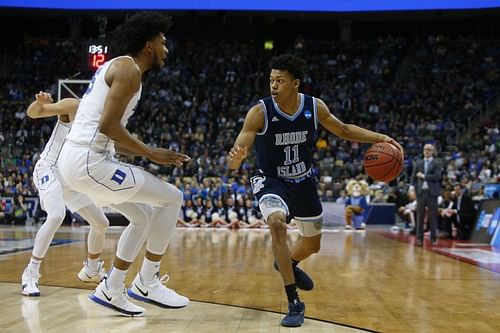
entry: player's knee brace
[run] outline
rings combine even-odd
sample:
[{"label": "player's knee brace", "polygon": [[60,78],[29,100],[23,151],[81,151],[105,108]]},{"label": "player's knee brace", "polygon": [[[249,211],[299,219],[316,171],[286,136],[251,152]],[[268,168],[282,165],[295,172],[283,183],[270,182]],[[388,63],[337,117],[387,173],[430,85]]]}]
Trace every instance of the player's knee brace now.
[{"label": "player's knee brace", "polygon": [[45,224],[47,224],[56,229],[61,225],[64,220],[66,213],[65,209],[61,209],[57,210],[53,210],[49,212],[47,212],[47,216]]},{"label": "player's knee brace", "polygon": [[319,217],[309,218],[301,218],[295,217],[296,222],[298,229],[300,235],[304,237],[311,237],[319,235],[322,233],[322,220],[323,222],[322,216],[317,216]]}]

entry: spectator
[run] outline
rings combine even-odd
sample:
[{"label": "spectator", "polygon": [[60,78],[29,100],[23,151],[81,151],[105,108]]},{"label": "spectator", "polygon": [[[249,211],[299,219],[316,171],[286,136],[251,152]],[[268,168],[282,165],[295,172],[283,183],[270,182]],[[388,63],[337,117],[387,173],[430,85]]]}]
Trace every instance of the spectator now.
[{"label": "spectator", "polygon": [[0,223],[4,223],[6,219],[6,216],[4,212],[4,206],[2,202],[0,202]]},{"label": "spectator", "polygon": [[416,162],[412,179],[416,188],[417,200],[417,246],[423,246],[424,226],[424,220],[426,216],[429,222],[431,233],[431,239],[432,245],[436,245],[437,241],[437,226],[438,204],[437,200],[440,193],[440,182],[442,174],[442,168],[440,162],[433,158],[434,148],[433,144],[425,144],[423,150],[424,159]]},{"label": "spectator", "polygon": [[474,204],[469,194],[464,191],[463,186],[459,184],[455,184],[454,188],[455,203],[452,211],[456,217],[458,224],[458,240],[469,240],[471,236],[474,224],[474,220],[476,215],[476,209],[474,208]]},{"label": "spectator", "polygon": [[243,222],[247,224],[246,227],[249,228],[267,228],[267,225],[262,218],[262,214],[260,212],[254,205],[251,199],[246,199],[245,202],[245,206],[244,213]]},{"label": "spectator", "polygon": [[14,203],[14,219],[13,223],[18,224],[24,224],[26,220],[27,216],[27,211],[28,209],[25,203],[23,195],[20,194],[15,198]]},{"label": "spectator", "polygon": [[453,239],[453,227],[457,225],[457,221],[456,216],[453,212],[453,208],[455,204],[450,191],[446,189],[443,192],[441,200],[438,207],[439,221],[439,230],[438,237],[442,239]]}]

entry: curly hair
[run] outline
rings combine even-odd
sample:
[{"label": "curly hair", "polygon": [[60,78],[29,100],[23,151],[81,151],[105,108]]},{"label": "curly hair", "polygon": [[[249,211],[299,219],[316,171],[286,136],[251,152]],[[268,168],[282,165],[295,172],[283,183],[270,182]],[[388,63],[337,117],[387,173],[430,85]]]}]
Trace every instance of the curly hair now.
[{"label": "curly hair", "polygon": [[272,58],[269,64],[271,71],[272,69],[279,70],[285,70],[289,72],[296,79],[303,80],[304,74],[305,61],[302,59],[291,54],[287,53],[288,54],[283,54],[279,56]]},{"label": "curly hair", "polygon": [[170,16],[154,12],[141,12],[128,17],[125,22],[117,27],[112,34],[113,53],[118,54],[130,54],[134,56],[142,50],[147,41],[151,40],[158,36],[159,34],[168,32],[172,24],[172,20]]}]

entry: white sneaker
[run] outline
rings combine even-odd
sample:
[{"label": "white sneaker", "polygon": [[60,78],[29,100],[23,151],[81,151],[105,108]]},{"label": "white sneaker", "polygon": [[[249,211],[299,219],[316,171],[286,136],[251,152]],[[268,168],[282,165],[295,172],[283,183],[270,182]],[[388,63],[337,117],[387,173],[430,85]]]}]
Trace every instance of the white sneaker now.
[{"label": "white sneaker", "polygon": [[129,301],[125,294],[125,288],[121,289],[112,290],[108,289],[107,285],[107,281],[105,278],[96,288],[93,294],[89,295],[89,299],[94,302],[98,304],[112,309],[119,312],[125,316],[143,316],[145,312],[145,309],[136,305]]},{"label": "white sneaker", "polygon": [[38,286],[38,282],[41,275],[39,273],[35,273],[30,270],[29,267],[26,267],[22,275],[22,286],[21,290],[23,295],[28,296],[33,296],[35,297],[40,296],[40,291]]},{"label": "white sneaker", "polygon": [[344,228],[347,232],[348,231],[353,230],[353,227],[351,225],[347,225],[347,223]]},{"label": "white sneaker", "polygon": [[400,227],[395,225],[394,225],[389,229],[393,232],[398,232],[400,229]]},{"label": "white sneaker", "polygon": [[141,278],[140,273],[138,273],[135,278],[131,286],[128,290],[127,294],[131,297],[138,300],[154,304],[164,308],[181,308],[187,306],[189,303],[189,299],[176,293],[174,290],[170,289],[163,285],[167,282],[169,278],[167,274],[163,275],[160,280],[157,273],[151,285],[145,285]]},{"label": "white sneaker", "polygon": [[84,267],[81,270],[77,275],[78,279],[83,282],[88,283],[94,283],[99,284],[103,279],[107,278],[107,274],[103,266],[104,262],[99,260],[98,264],[98,268],[97,272],[92,271],[88,265],[87,262],[83,262]]}]

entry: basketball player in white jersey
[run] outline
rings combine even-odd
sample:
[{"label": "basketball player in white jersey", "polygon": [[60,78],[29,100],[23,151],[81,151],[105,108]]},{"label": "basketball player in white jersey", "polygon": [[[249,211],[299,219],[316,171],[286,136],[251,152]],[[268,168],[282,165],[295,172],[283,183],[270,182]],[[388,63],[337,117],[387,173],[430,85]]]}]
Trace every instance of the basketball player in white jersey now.
[{"label": "basketball player in white jersey", "polygon": [[190,159],[187,155],[161,148],[149,146],[132,135],[126,128],[128,120],[134,112],[141,94],[143,73],[163,66],[168,53],[165,34],[170,25],[170,18],[157,13],[140,13],[128,18],[113,34],[114,43],[125,55],[110,60],[97,70],[82,99],[71,131],[68,135],[58,161],[58,168],[65,182],[76,191],[89,195],[98,206],[109,206],[123,214],[130,222],[120,237],[114,262],[107,279],[102,281],[89,297],[91,301],[117,311],[126,316],[142,316],[146,310],[134,304],[123,293],[125,276],[146,240],[146,254],[141,268],[127,292],[130,297],[164,307],[179,308],[187,305],[189,300],[163,285],[165,278],[159,278],[160,262],[175,232],[176,220],[179,215],[183,198],[182,191],[137,166],[118,162],[113,156],[115,151],[146,157],[154,163],[181,166]]},{"label": "basketball player in white jersey", "polygon": [[88,237],[88,258],[78,276],[81,281],[98,283],[106,276],[102,262],[99,258],[103,248],[104,238],[109,222],[101,209],[95,206],[88,196],[70,190],[61,182],[55,166],[57,158],[63,145],[66,136],[70,129],[78,107],[78,99],[67,98],[53,104],[49,93],[41,92],[35,95],[36,99],[27,109],[27,115],[32,118],[42,118],[58,116],[58,121],[47,144],[35,166],[33,177],[34,182],[39,192],[41,208],[48,214],[46,220],[37,233],[30,262],[22,274],[22,294],[28,296],[40,296],[40,291],[38,285],[40,265],[57,230],[64,220],[67,206],[72,212],[76,212],[89,222],[91,227]]}]

